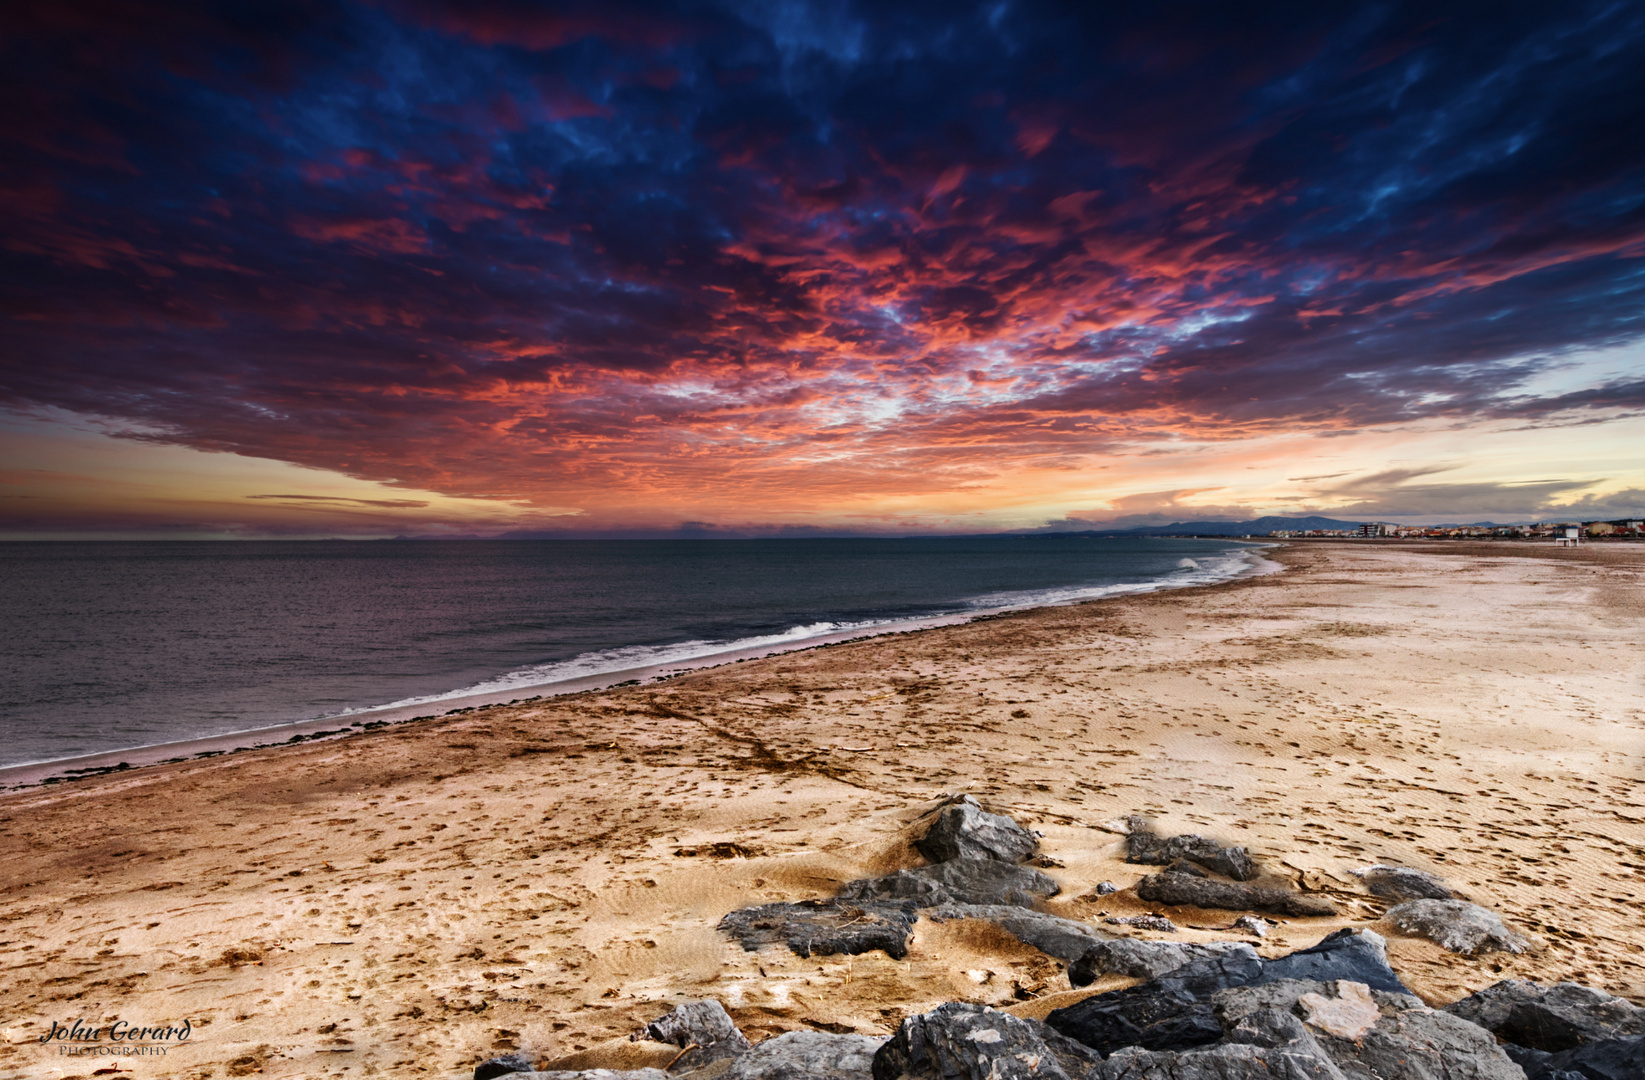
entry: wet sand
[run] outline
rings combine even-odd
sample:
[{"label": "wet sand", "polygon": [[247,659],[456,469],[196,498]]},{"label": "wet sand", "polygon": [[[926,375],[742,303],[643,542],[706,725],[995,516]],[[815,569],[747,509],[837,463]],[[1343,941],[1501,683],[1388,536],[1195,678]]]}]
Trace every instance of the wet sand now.
[{"label": "wet sand", "polygon": [[[746,904],[828,895],[843,881],[911,863],[915,823],[943,794],[962,790],[1040,830],[1064,892],[1047,907],[1076,919],[1147,909],[1125,895],[1089,896],[1096,882],[1138,880],[1107,822],[1132,812],[1239,843],[1298,884],[1336,897],[1342,916],[1285,922],[1259,948],[1269,956],[1310,944],[1340,925],[1374,925],[1381,910],[1348,871],[1378,861],[1432,870],[1541,943],[1532,954],[1462,959],[1420,940],[1390,937],[1390,961],[1431,1002],[1448,1001],[1506,976],[1576,980],[1645,1001],[1645,549],[1633,546],[1295,544],[1273,554],[1289,572],[1200,589],[1050,608],[727,665],[663,682],[494,708],[320,742],[147,768],[0,796],[0,985],[5,1011],[0,1076],[85,1076],[114,1066],[131,1076],[464,1076],[480,1058],[518,1046],[567,1064],[656,1065],[661,1049],[619,1040],[681,999],[718,997],[754,1039],[798,1027],[888,1035],[902,1016],[962,998],[1037,1016],[1076,997],[1057,963],[985,924],[920,922],[908,959],[745,953],[713,929],[723,913]],[[54,1022],[158,1024],[190,1019],[191,1038],[162,1057],[71,1059],[35,1041]],[[1175,911],[1180,923],[1225,925],[1231,913]],[[1231,932],[1185,929],[1177,940],[1231,939]]]}]

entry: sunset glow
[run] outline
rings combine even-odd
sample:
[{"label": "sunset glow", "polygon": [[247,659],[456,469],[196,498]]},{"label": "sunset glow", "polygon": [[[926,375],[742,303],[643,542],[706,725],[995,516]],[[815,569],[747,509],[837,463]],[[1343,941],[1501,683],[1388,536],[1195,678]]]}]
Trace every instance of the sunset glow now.
[{"label": "sunset glow", "polygon": [[482,4],[391,2],[200,6],[21,2],[0,16],[10,100],[0,198],[7,307],[0,384],[0,534],[20,536],[548,535],[608,531],[956,531],[1314,512],[1417,521],[1617,516],[1645,512],[1645,12],[1633,5],[1187,6],[1117,15],[1096,5]]}]

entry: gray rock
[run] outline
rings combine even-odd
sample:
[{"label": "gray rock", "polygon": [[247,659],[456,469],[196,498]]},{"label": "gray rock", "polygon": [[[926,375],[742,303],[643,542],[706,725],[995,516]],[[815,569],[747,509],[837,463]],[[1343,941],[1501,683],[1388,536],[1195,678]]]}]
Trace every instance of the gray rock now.
[{"label": "gray rock", "polygon": [[538,1071],[510,1075],[510,1080],[673,1080],[668,1072],[654,1068],[645,1068],[636,1070],[621,1070],[599,1069],[572,1071]]},{"label": "gray rock", "polygon": [[1352,872],[1362,880],[1373,895],[1394,900],[1436,899],[1443,900],[1460,898],[1444,882],[1428,873],[1410,868],[1385,865],[1374,865]]},{"label": "gray rock", "polygon": [[1336,914],[1336,908],[1328,899],[1275,888],[1232,883],[1171,873],[1162,873],[1145,876],[1136,887],[1137,897],[1151,902],[1171,905],[1244,911],[1260,911],[1295,916],[1327,916]]},{"label": "gray rock", "polygon": [[1023,942],[1051,956],[1070,963],[1097,943],[1107,941],[1108,935],[1088,924],[1011,905],[967,905],[951,904],[929,909],[926,913],[931,920],[975,919],[993,923]]},{"label": "gray rock", "polygon": [[1402,933],[1424,937],[1455,953],[1472,956],[1491,951],[1522,953],[1530,946],[1526,939],[1508,929],[1494,913],[1467,901],[1453,900],[1420,899],[1402,903],[1390,909],[1384,917]]},{"label": "gray rock", "polygon": [[1553,1055],[1595,1041],[1645,1035],[1645,1009],[1596,989],[1569,982],[1546,986],[1523,980],[1505,980],[1445,1007],[1444,1011],[1483,1027],[1507,1042]]},{"label": "gray rock", "polygon": [[[1250,1017],[1270,1017],[1275,1011],[1302,1018],[1316,1044],[1347,1077],[1385,1080],[1520,1080],[1523,1071],[1503,1052],[1489,1032],[1452,1015],[1431,1010],[1410,994],[1374,991],[1352,981],[1317,982],[1286,979],[1257,986],[1232,988],[1213,995],[1212,1006],[1225,1028],[1234,1029]],[[1353,1001],[1367,1003],[1363,1030],[1337,1031],[1319,1008],[1351,993]]]},{"label": "gray rock", "polygon": [[488,1080],[505,1075],[532,1072],[535,1068],[535,1063],[531,1057],[521,1053],[512,1053],[491,1058],[476,1066],[473,1073],[473,1080]]},{"label": "gray rock", "polygon": [[1148,941],[1133,939],[1116,939],[1097,943],[1091,946],[1069,966],[1068,975],[1071,985],[1077,987],[1089,985],[1104,973],[1144,979],[1154,979],[1196,961],[1220,958],[1230,954],[1256,961],[1260,959],[1251,946],[1243,943],[1225,942],[1202,944]]},{"label": "gray rock", "polygon": [[903,1021],[891,1039],[874,1055],[872,1080],[1050,1080],[1080,1080],[1101,1060],[1096,1053],[1039,1022],[1018,1017],[984,1006],[956,1001]]},{"label": "gray rock", "polygon": [[1095,894],[1099,896],[1108,895],[1118,891],[1118,887],[1112,882],[1104,881],[1099,883],[1095,888]]},{"label": "gray rock", "polygon": [[1527,1071],[1531,1080],[1638,1080],[1645,1075],[1645,1035],[1623,1038],[1599,1040],[1552,1056],[1534,1073]]},{"label": "gray rock", "polygon": [[849,954],[853,955],[880,949],[896,960],[906,956],[908,940],[917,917],[914,903],[835,899],[772,904],[733,911],[722,918],[717,928],[735,938],[748,952],[766,945],[781,943],[800,956]]},{"label": "gray rock", "polygon": [[794,1031],[762,1042],[738,1057],[716,1080],[870,1080],[874,1056],[884,1040],[853,1034],[835,1034],[813,1031]]},{"label": "gray rock", "polygon": [[1224,1030],[1212,1008],[1211,997],[1222,990],[1292,980],[1334,982],[1339,979],[1365,984],[1371,989],[1403,994],[1408,992],[1387,964],[1383,939],[1368,930],[1339,930],[1314,946],[1274,960],[1260,960],[1252,950],[1234,950],[1191,962],[1140,985],[1097,995],[1050,1013],[1047,1024],[1106,1055],[1131,1045],[1158,1051],[1182,1051],[1220,1041]]},{"label": "gray rock", "polygon": [[1016,864],[1033,855],[1037,847],[1037,837],[1008,817],[985,812],[971,796],[963,796],[940,812],[930,829],[914,844],[920,853],[934,864],[956,859],[988,859]]},{"label": "gray rock", "polygon": [[683,1048],[693,1044],[703,1047],[723,1044],[741,1051],[749,1049],[751,1044],[717,1000],[701,1000],[679,1004],[669,1013],[647,1024],[637,1036]]},{"label": "gray rock", "polygon": [[948,903],[1034,907],[1041,899],[1056,895],[1061,889],[1054,880],[1033,869],[988,859],[957,859],[931,866],[897,871],[879,878],[864,879],[850,883],[841,890],[840,899],[860,902],[894,900],[907,900],[922,908]]},{"label": "gray rock", "polygon": [[1245,1018],[1220,1044],[1183,1051],[1153,1051],[1131,1046],[1117,1051],[1091,1073],[1088,1080],[1348,1080],[1306,1028],[1294,1017],[1275,1009]]},{"label": "gray rock", "polygon": [[1239,881],[1248,881],[1258,876],[1259,869],[1244,847],[1224,846],[1198,834],[1184,834],[1167,838],[1159,837],[1145,817],[1133,816],[1127,819],[1127,862],[1162,866],[1185,860]]},{"label": "gray rock", "polygon": [[1234,920],[1233,928],[1241,930],[1259,938],[1265,937],[1268,931],[1268,923],[1259,917],[1248,915],[1244,915]]}]

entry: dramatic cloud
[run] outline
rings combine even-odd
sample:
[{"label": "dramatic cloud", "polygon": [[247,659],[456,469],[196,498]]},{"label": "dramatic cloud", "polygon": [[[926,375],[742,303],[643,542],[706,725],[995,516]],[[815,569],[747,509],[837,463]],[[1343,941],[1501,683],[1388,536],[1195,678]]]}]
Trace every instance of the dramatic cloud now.
[{"label": "dramatic cloud", "polygon": [[[5,298],[0,405],[114,418],[152,442],[273,459],[425,491],[587,513],[592,521],[677,523],[729,508],[743,521],[963,494],[1025,470],[1067,474],[1188,438],[1204,444],[1413,424],[1579,425],[1645,413],[1638,373],[1546,390],[1571,353],[1637,342],[1645,332],[1645,12],[1629,4],[1167,5],[737,3],[131,2],[16,0],[0,17],[7,109],[0,123],[0,272]],[[1500,492],[1402,483],[1363,506],[1486,506]],[[1200,491],[1184,506],[1244,512],[1245,499]],[[1100,513],[1151,520],[1176,508],[1144,501]],[[1577,494],[1580,484],[1525,493],[1526,506]]]}]

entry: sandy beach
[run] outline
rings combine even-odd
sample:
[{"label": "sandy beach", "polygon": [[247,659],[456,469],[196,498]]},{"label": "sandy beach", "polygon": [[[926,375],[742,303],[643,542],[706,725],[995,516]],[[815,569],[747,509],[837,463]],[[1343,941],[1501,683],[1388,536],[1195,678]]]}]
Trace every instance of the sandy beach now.
[{"label": "sandy beach", "polygon": [[[1128,887],[1149,869],[1125,863],[1115,820],[1131,813],[1242,845],[1299,887],[1335,898],[1340,916],[1283,921],[1258,948],[1277,956],[1346,925],[1379,928],[1398,974],[1429,1003],[1448,1002],[1502,978],[1571,979],[1645,1002],[1645,545],[1571,548],[1509,544],[1295,544],[1269,553],[1287,572],[1209,587],[1048,608],[735,663],[666,680],[398,725],[339,739],[145,768],[0,796],[1,1075],[187,1077],[466,1076],[481,1058],[517,1047],[562,1065],[661,1066],[673,1052],[626,1037],[680,1000],[718,998],[752,1039],[803,1028],[888,1036],[903,1017],[955,999],[1005,1006],[1030,1017],[1127,979],[1072,991],[1061,964],[985,923],[920,921],[908,956],[799,957],[779,948],[747,953],[714,928],[725,912],[753,904],[831,895],[841,882],[920,862],[909,842],[940,797],[962,791],[1038,830],[1061,892],[1046,909],[1077,920],[1152,910],[1126,892],[1094,896],[1098,881]],[[1531,952],[1464,958],[1391,931],[1351,870],[1382,861],[1433,871],[1537,943]],[[190,1038],[161,1056],[67,1059],[39,1036],[78,1017],[91,1024],[191,1024]],[[1172,910],[1186,927],[1226,924],[1230,913]],[[1176,940],[1229,940],[1228,930],[1184,928]]]}]

